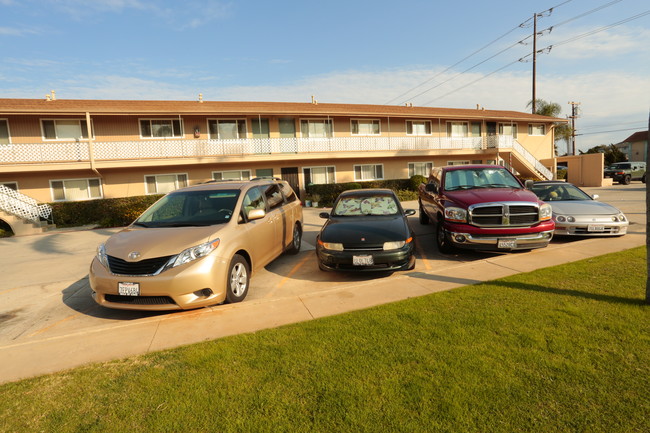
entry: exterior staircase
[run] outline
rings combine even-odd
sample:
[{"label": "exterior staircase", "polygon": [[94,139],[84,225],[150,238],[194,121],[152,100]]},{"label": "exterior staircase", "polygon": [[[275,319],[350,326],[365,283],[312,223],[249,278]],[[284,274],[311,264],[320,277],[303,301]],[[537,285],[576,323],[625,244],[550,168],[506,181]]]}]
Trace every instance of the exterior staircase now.
[{"label": "exterior staircase", "polygon": [[55,228],[52,218],[52,208],[46,204],[40,204],[32,198],[16,191],[3,185],[0,185],[0,219],[6,222],[12,229],[14,235],[19,236],[42,233],[48,230]]}]

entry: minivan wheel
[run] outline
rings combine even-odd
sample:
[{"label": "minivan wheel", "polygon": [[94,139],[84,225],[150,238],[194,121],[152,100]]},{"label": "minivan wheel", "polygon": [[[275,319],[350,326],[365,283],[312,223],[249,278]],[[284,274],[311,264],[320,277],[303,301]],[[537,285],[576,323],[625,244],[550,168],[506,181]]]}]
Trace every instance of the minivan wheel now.
[{"label": "minivan wheel", "polygon": [[299,224],[297,223],[294,225],[292,242],[286,251],[289,254],[295,255],[300,251],[301,245],[302,231]]},{"label": "minivan wheel", "polygon": [[241,255],[235,254],[231,260],[228,273],[226,296],[226,303],[235,303],[243,301],[247,294],[249,286],[250,267],[248,263]]},{"label": "minivan wheel", "polygon": [[622,180],[621,183],[625,185],[629,185],[631,182],[631,176],[629,175],[625,175]]}]

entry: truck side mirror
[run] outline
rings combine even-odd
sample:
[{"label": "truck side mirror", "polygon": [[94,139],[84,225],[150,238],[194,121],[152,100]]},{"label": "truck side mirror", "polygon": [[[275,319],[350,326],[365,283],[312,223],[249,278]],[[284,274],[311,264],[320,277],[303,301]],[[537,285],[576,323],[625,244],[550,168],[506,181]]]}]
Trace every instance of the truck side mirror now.
[{"label": "truck side mirror", "polygon": [[532,190],[534,183],[534,181],[530,179],[529,179],[525,181],[525,188],[529,190]]},{"label": "truck side mirror", "polygon": [[438,192],[438,189],[435,184],[431,183],[427,183],[425,186],[425,189],[427,192],[436,193]]}]

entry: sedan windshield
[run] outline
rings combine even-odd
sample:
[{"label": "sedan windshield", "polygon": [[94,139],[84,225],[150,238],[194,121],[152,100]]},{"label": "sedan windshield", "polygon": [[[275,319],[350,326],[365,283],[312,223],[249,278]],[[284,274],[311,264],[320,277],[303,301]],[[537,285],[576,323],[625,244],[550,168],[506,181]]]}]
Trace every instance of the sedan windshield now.
[{"label": "sedan windshield", "polygon": [[380,195],[376,196],[350,196],[340,198],[335,205],[332,216],[347,216],[378,215],[397,215],[399,212],[399,208],[394,198],[390,196]]},{"label": "sedan windshield", "polygon": [[134,224],[138,226],[149,227],[173,227],[196,226],[205,226],[226,223],[231,219],[239,194],[239,190],[221,190],[217,191],[201,190],[199,191],[184,191],[168,194],[157,202],[137,219]]},{"label": "sedan windshield", "polygon": [[543,201],[561,201],[584,200],[593,200],[590,196],[578,188],[571,184],[536,184],[532,187],[532,191]]},{"label": "sedan windshield", "polygon": [[463,169],[446,171],[444,179],[444,189],[448,191],[479,188],[520,188],[522,187],[516,179],[508,170],[500,168],[478,168],[474,169]]}]

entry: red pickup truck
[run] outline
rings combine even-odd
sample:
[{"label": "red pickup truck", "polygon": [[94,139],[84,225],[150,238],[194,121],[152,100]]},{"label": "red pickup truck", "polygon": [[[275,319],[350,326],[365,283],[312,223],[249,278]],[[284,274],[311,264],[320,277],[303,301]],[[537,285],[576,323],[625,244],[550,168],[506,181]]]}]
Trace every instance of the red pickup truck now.
[{"label": "red pickup truck", "polygon": [[421,184],[419,190],[419,219],[421,224],[428,224],[432,221],[436,226],[437,244],[440,252],[448,253],[457,248],[502,251],[530,249],[546,247],[552,238],[554,227],[551,206],[539,200],[533,192],[527,189],[510,171],[499,165],[465,165],[433,168],[426,184]]}]

